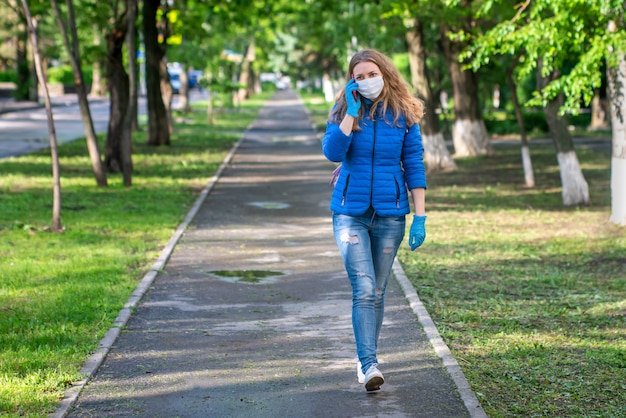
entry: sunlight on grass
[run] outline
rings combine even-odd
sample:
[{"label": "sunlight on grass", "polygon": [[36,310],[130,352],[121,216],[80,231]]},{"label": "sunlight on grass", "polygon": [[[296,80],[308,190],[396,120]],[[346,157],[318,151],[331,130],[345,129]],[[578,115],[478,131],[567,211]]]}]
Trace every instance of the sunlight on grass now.
[{"label": "sunlight on grass", "polygon": [[[450,183],[449,174],[436,174],[429,177],[428,201],[432,203],[427,225],[428,236],[426,244],[414,253],[402,248],[399,257],[408,275],[469,380],[489,416],[498,417],[531,416],[624,416],[626,369],[625,303],[626,299],[626,231],[608,222],[608,206],[595,206],[579,208],[565,208],[554,202],[561,197],[541,193],[559,181],[558,173],[531,193],[516,193],[519,187],[502,175],[487,174],[489,166],[477,176],[494,179],[486,185],[472,181],[478,167],[467,163],[471,170],[460,168],[453,185],[440,187],[439,183]],[[606,173],[588,176],[594,194],[606,193]],[[499,150],[494,160],[508,158],[513,151]],[[604,161],[604,172],[609,171],[609,161]],[[540,176],[546,176],[539,164]],[[598,160],[596,155],[582,153]],[[609,201],[605,196],[597,201]],[[445,207],[438,202],[449,202]]]}]

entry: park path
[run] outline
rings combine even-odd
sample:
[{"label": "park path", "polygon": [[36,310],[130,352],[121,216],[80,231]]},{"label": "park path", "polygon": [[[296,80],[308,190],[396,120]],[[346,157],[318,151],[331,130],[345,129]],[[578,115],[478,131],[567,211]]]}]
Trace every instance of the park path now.
[{"label": "park path", "polygon": [[319,139],[298,96],[293,91],[280,91],[268,102],[247,132],[175,247],[164,269],[158,273],[96,372],[64,415],[75,417],[451,417],[482,416],[480,406],[470,413],[453,379],[434,349],[397,280],[391,280],[386,301],[386,316],[379,348],[381,369],[387,380],[380,391],[367,393],[356,379],[355,351],[350,320],[350,287],[332,235],[328,179],[334,166],[322,157]]}]

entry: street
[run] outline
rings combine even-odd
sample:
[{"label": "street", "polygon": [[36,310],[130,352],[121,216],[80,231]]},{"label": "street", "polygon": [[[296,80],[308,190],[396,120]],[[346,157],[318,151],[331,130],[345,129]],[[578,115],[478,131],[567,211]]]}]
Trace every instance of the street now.
[{"label": "street", "polygon": [[[49,147],[49,133],[45,107],[41,106],[41,108],[16,111],[0,115],[0,158],[23,155],[40,149]],[[53,98],[53,115],[57,140],[59,144],[77,139],[85,136],[85,130],[81,117],[80,110],[75,94],[61,97]],[[90,109],[96,133],[106,132],[109,119],[109,100],[105,98],[90,99]],[[190,103],[207,98],[207,92],[194,89],[190,93]],[[146,97],[139,97],[139,115],[146,115]],[[178,96],[174,96],[172,106],[175,110],[178,105]]]}]

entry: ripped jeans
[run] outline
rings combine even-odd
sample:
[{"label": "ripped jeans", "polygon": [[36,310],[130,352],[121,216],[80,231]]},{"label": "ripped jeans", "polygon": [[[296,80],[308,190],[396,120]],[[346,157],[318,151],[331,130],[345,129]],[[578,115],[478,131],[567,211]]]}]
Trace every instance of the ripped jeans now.
[{"label": "ripped jeans", "polygon": [[356,342],[357,354],[365,373],[372,364],[377,363],[377,345],[384,314],[384,297],[386,288],[396,254],[405,234],[405,216],[395,217],[381,217],[371,208],[361,216],[350,216],[334,213],[333,218],[334,235],[344,263],[352,288],[352,323]]}]

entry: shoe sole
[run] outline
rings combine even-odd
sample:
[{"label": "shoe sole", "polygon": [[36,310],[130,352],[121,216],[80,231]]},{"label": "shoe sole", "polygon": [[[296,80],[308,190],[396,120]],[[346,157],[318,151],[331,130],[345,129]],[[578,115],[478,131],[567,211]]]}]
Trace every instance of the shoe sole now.
[{"label": "shoe sole", "polygon": [[374,391],[379,390],[381,385],[384,383],[384,379],[382,377],[378,376],[373,376],[365,385],[365,389],[368,391]]}]

